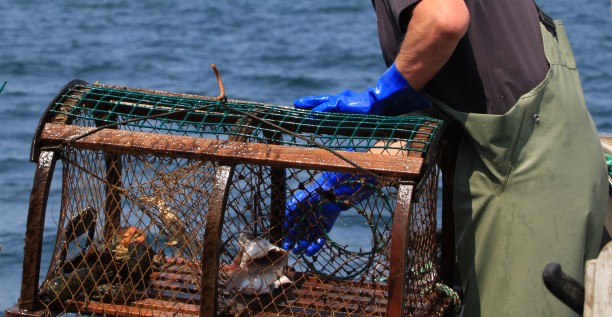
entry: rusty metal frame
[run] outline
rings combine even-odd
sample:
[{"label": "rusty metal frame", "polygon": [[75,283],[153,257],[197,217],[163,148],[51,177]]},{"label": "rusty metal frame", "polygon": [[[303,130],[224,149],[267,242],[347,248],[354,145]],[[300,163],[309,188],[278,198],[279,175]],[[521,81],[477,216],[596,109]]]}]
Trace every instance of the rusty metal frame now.
[{"label": "rusty metal frame", "polygon": [[218,278],[220,247],[220,240],[225,209],[229,190],[229,186],[234,170],[234,166],[223,165],[218,167],[210,198],[209,212],[207,213],[204,240],[203,245],[207,247],[203,249],[202,260],[201,288],[199,293],[207,295],[201,297],[200,308],[200,316],[206,317],[205,312],[209,313],[218,311]]},{"label": "rusty metal frame", "polygon": [[43,114],[35,131],[31,145],[30,158],[30,162],[37,162],[41,149],[39,142],[42,132],[46,123],[52,122],[69,123],[68,118],[64,116],[58,116],[52,113],[51,110],[55,104],[57,102],[61,99],[62,95],[68,91],[76,86],[83,85],[88,85],[88,83],[82,80],[75,79],[66,84],[60,91],[60,93],[51,101]]},{"label": "rusty metal frame", "polygon": [[409,239],[409,224],[414,186],[412,185],[404,184],[399,186],[397,196],[397,201],[393,218],[390,254],[390,269],[389,273],[387,317],[398,317],[402,315],[405,304],[406,279],[407,275],[407,255],[406,251],[410,242]]},{"label": "rusty metal frame", "polygon": [[44,226],[48,196],[57,158],[57,153],[50,151],[41,151],[38,156],[38,162],[35,174],[30,198],[25,239],[23,269],[21,292],[18,304],[19,308],[23,310],[32,311],[39,309],[39,290],[38,290],[43,240]]},{"label": "rusty metal frame", "polygon": [[[16,315],[40,315],[36,310],[40,309],[39,296],[39,279],[41,262],[43,237],[47,202],[54,171],[59,154],[55,151],[48,151],[42,150],[38,142],[45,124],[54,121],[67,123],[67,118],[58,118],[52,114],[50,110],[60,97],[61,93],[51,101],[42,116],[35,132],[31,146],[30,161],[37,163],[29,204],[26,231],[21,291],[17,306],[11,308],[6,311],[7,316]],[[78,85],[86,85],[87,82],[77,79],[69,82],[59,92],[65,92]]]},{"label": "rusty metal frame", "polygon": [[[226,140],[214,140],[191,137],[163,135],[156,135],[148,133],[119,130],[104,129],[69,143],[71,147],[105,151],[115,153],[166,156],[171,154],[180,157],[214,161],[221,161],[228,164],[248,164],[265,165],[273,167],[296,167],[321,170],[326,169],[343,172],[362,172],[358,168],[324,149],[280,146],[282,145],[252,143],[247,147],[245,142]],[[365,169],[383,176],[416,179],[420,174],[422,167],[423,159],[419,157],[389,156],[358,152],[348,152],[342,154]],[[69,126],[58,124],[48,123],[42,131],[40,143],[45,147],[54,147],[65,145],[65,140],[70,140],[93,130],[95,128]]]},{"label": "rusty metal frame", "polygon": [[[203,245],[208,246],[203,250],[202,263],[201,294],[206,294],[201,301],[201,314],[218,310],[217,295],[217,273],[219,265],[221,226],[233,168],[237,164],[247,163],[272,166],[276,171],[278,178],[284,177],[284,167],[295,167],[357,172],[357,168],[322,149],[304,148],[292,148],[271,144],[250,144],[246,149],[244,142],[233,140],[211,140],[179,136],[156,135],[153,139],[149,133],[106,129],[69,143],[70,147],[102,150],[108,153],[127,153],[159,155],[175,155],[183,157],[219,161],[224,163],[217,172],[207,220]],[[388,316],[401,316],[405,299],[406,267],[406,255],[405,250],[409,242],[408,224],[413,198],[414,185],[402,184],[399,189],[397,205],[393,221]],[[405,179],[416,179],[421,173],[423,158],[417,157],[388,156],[353,152],[345,155],[363,167],[385,176],[401,177]],[[42,131],[40,142],[42,146],[53,148],[62,145],[63,140],[70,140],[95,128],[79,127],[48,123]],[[371,156],[377,156],[374,161]]]},{"label": "rusty metal frame", "polygon": [[[203,245],[208,247],[202,249],[201,267],[202,271],[201,276],[201,294],[209,294],[209,296],[203,296],[200,302],[200,316],[205,317],[208,312],[218,312],[218,281],[219,277],[217,273],[220,267],[221,243],[222,228],[232,177],[235,170],[235,164],[223,164],[218,166],[214,180],[209,208],[206,218],[205,233]],[[229,141],[240,142],[246,141],[246,136],[250,133],[250,129],[247,124],[245,127],[238,127],[238,133],[229,137]]]},{"label": "rusty metal frame", "polygon": [[[82,138],[76,138],[91,131],[95,128],[72,126],[61,116],[52,117],[47,109],[38,126],[32,145],[31,160],[37,162],[28,215],[21,293],[18,305],[6,310],[7,316],[39,316],[39,282],[44,224],[48,194],[54,169],[62,146],[105,151],[107,188],[104,209],[110,222],[105,225],[105,232],[113,230],[113,218],[118,222],[120,203],[120,194],[111,188],[121,188],[121,154],[138,154],[164,156],[170,155],[186,158],[214,161],[219,163],[212,191],[209,211],[206,216],[206,223],[201,262],[202,270],[200,289],[201,295],[200,316],[218,311],[218,277],[221,230],[232,175],[237,164],[250,164],[270,166],[273,187],[271,192],[272,202],[270,218],[270,224],[282,223],[285,203],[285,168],[294,167],[356,173],[360,169],[324,149],[281,146],[273,140],[270,144],[250,143],[246,148],[244,139],[213,140],[182,136],[161,135],[114,129],[104,129]],[[357,165],[384,177],[390,177],[413,181],[400,183],[393,220],[390,259],[387,316],[402,316],[406,300],[407,266],[407,248],[410,242],[409,224],[413,201],[419,189],[415,182],[429,172],[429,168],[435,159],[443,171],[443,208],[444,212],[443,225],[446,233],[443,248],[443,267],[451,271],[454,258],[454,240],[452,228],[452,175],[454,166],[448,162],[439,161],[438,154],[427,152],[427,156],[389,156],[365,153],[353,152],[343,154]],[[441,157],[447,160],[453,148],[444,148]],[[85,83],[77,80],[66,85],[63,90]],[[278,229],[272,235],[273,239],[281,239],[283,230]],[[442,279],[446,284],[452,282],[452,275],[442,275]],[[432,142],[432,151],[436,152],[440,137]]]}]

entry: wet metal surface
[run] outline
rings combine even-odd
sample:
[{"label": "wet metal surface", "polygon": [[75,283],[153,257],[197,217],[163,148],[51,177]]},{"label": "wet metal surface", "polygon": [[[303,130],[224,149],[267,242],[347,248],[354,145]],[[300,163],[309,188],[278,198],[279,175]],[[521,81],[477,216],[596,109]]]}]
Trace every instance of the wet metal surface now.
[{"label": "wet metal surface", "polygon": [[[148,133],[106,129],[97,132],[92,135],[70,142],[70,146],[118,153],[147,154],[162,156],[170,155],[188,158],[199,158],[205,160],[220,161],[230,164],[257,164],[284,167],[298,167],[308,169],[326,169],[344,172],[354,172],[358,171],[354,166],[323,149],[296,147],[289,147],[270,144],[246,143],[237,141],[205,139],[189,137],[149,134]],[[419,157],[414,157],[379,155],[357,152],[348,152],[343,154],[362,167],[383,176],[400,177],[407,179],[415,179],[420,176],[423,160]],[[57,146],[68,140],[74,139],[94,129],[92,128],[47,124],[44,129],[41,136],[43,146]]]},{"label": "wet metal surface", "polygon": [[392,317],[397,317],[402,316],[402,312],[406,304],[405,287],[406,283],[407,253],[409,242],[409,224],[413,191],[413,185],[400,185],[398,191],[398,197],[394,215],[392,231],[393,235],[391,242],[390,255],[391,263],[389,277],[389,295],[388,312],[387,316]]},{"label": "wet metal surface", "polygon": [[42,245],[47,201],[56,160],[56,153],[44,151],[40,153],[38,165],[36,169],[30,200],[30,204],[25,238],[23,271],[21,295],[20,294],[19,305],[20,309],[33,310],[38,309],[38,295],[39,275],[41,263]]}]

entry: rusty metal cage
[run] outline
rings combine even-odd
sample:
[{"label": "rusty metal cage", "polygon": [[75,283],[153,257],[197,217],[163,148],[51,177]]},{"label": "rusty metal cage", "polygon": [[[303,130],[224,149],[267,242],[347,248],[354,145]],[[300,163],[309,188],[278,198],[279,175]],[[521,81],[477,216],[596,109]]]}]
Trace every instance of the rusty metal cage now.
[{"label": "rusty metal cage", "polygon": [[[384,117],[310,112],[282,106],[72,81],[56,96],[42,118],[33,141],[31,160],[38,163],[29,208],[21,295],[17,305],[6,310],[7,316],[71,314],[88,315],[149,316],[186,315],[215,316],[437,316],[449,310],[452,298],[443,291],[439,270],[440,247],[436,242],[436,211],[439,171],[435,156],[445,122],[427,117]],[[50,185],[57,161],[61,163],[61,199],[55,246],[45,278],[39,281],[44,222]],[[287,213],[288,203],[326,172],[348,175],[341,185],[351,187],[351,197],[335,196],[333,191],[318,192],[320,201],[294,215]],[[313,255],[283,250],[282,243],[289,233],[297,240],[314,233],[325,239],[321,250]],[[321,205],[335,203],[344,206],[333,230],[321,227]]]}]

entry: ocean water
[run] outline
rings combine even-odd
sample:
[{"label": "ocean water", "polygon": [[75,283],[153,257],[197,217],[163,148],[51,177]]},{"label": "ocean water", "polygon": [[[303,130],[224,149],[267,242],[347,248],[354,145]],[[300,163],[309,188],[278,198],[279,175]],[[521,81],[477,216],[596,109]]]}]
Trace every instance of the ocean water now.
[{"label": "ocean water", "polygon": [[[24,238],[28,204],[35,166],[29,160],[30,144],[39,119],[49,103],[63,85],[73,79],[149,89],[217,96],[218,88],[210,64],[218,65],[229,98],[290,105],[295,98],[305,95],[338,92],[345,89],[362,89],[373,84],[385,67],[379,50],[373,11],[369,0],[250,1],[246,0],[121,1],[116,0],[80,1],[0,0],[0,85],[8,81],[0,96],[0,280],[0,313],[17,302],[20,289]],[[573,46],[589,109],[600,133],[612,133],[612,27],[609,0],[541,0],[538,4],[552,16],[564,21]],[[58,210],[48,210],[45,231],[52,236]],[[42,258],[47,258],[53,243],[46,240]],[[58,197],[59,188],[53,185],[51,197]],[[44,259],[42,272],[47,271]]]}]

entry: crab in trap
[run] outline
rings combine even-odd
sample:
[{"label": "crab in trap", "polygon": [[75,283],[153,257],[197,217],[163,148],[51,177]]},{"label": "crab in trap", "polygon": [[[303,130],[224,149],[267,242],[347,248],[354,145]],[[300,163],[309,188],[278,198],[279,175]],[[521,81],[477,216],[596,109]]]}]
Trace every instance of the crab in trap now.
[{"label": "crab in trap", "polygon": [[128,226],[117,229],[107,242],[99,240],[91,244],[85,249],[66,261],[61,262],[61,266],[56,269],[57,276],[52,279],[45,284],[42,291],[44,297],[51,302],[55,301],[80,300],[95,300],[107,302],[122,303],[137,299],[141,293],[139,290],[145,287],[148,282],[153,271],[160,268],[164,258],[163,254],[156,254],[146,242],[146,235],[143,230],[133,226]]}]

